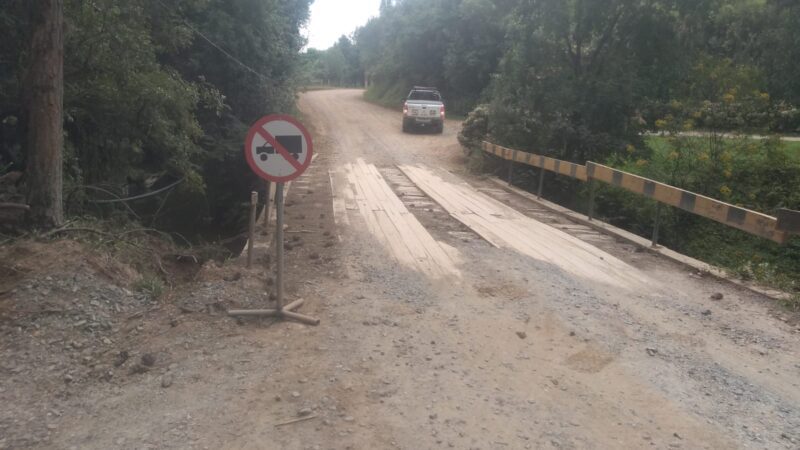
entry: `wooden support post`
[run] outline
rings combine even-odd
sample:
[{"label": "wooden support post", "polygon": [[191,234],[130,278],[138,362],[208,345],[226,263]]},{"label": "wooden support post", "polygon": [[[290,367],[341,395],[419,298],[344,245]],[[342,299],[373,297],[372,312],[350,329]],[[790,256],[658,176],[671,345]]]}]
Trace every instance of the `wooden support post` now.
[{"label": "wooden support post", "polygon": [[249,228],[248,235],[247,264],[247,268],[252,268],[253,252],[255,236],[255,230],[258,199],[258,193],[254,191],[251,192],[250,205]]}]

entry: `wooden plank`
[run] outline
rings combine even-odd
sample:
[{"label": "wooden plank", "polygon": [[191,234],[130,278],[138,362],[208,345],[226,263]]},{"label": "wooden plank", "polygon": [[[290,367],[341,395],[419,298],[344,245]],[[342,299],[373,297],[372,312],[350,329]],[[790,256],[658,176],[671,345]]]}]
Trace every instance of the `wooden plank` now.
[{"label": "wooden plank", "polygon": [[[414,225],[406,218],[414,216],[407,214],[403,215],[405,208],[401,201],[396,197],[375,167],[371,165],[367,166],[362,159],[358,163],[365,181],[369,184],[376,199],[384,208],[388,221],[383,224],[387,227],[392,226],[393,230],[384,229],[386,236],[393,240],[392,244],[396,247],[403,246],[411,257],[411,261],[415,262],[425,271],[431,273],[441,272],[436,265],[432,263],[424,244],[419,242],[420,236],[409,232]],[[426,231],[423,235],[427,235]]]},{"label": "wooden plank", "polygon": [[392,255],[399,262],[435,278],[460,275],[456,265],[457,254],[439,244],[407,209],[401,199],[396,196],[384,178],[375,166],[358,159],[354,164],[346,164],[347,178],[355,192],[355,200],[358,205],[358,209],[366,221],[368,229]]},{"label": "wooden plank", "polygon": [[511,248],[525,255],[553,264],[572,274],[597,281],[635,289],[645,288],[651,281],[637,270],[609,254],[566,233],[530,218],[478,191],[463,182],[452,183],[444,181],[436,170],[417,166],[400,166],[401,170],[418,186],[429,195],[455,218],[495,245]]}]

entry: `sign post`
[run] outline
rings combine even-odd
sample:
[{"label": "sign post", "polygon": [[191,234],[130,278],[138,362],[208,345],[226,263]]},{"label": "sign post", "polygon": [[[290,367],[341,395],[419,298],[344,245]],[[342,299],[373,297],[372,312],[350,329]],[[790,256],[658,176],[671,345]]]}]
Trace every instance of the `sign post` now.
[{"label": "sign post", "polygon": [[245,143],[245,157],[252,170],[260,177],[275,184],[276,231],[274,240],[276,248],[276,308],[260,310],[228,310],[229,316],[254,316],[288,318],[307,324],[318,325],[319,319],[293,312],[303,304],[302,298],[284,306],[284,244],[283,240],[284,216],[284,183],[300,176],[308,167],[312,161],[313,147],[311,136],[302,124],[291,116],[281,115],[270,115],[259,120],[249,130]]}]

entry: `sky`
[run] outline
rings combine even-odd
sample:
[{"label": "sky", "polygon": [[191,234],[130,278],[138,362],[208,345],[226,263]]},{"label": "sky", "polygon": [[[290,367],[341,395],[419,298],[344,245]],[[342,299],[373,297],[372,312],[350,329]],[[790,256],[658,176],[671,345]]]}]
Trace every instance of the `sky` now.
[{"label": "sky", "polygon": [[349,35],[358,27],[365,24],[370,18],[378,15],[379,11],[380,0],[315,0],[311,7],[311,16],[306,32],[308,39],[307,47],[323,50],[330,47],[343,35]]}]

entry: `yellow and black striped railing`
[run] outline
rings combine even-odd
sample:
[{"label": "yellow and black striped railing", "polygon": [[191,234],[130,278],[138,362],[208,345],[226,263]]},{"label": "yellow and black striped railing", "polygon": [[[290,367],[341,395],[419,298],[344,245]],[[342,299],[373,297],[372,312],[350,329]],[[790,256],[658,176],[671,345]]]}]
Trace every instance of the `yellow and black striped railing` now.
[{"label": "yellow and black striped railing", "polygon": [[[652,199],[664,204],[669,205],[779,243],[785,243],[791,235],[800,235],[800,212],[786,209],[779,210],[777,218],[759,212],[743,208],[659,182],[589,161],[584,166],[522,151],[510,149],[483,141],[483,151],[506,160],[517,162],[584,181],[600,181]],[[589,215],[591,220],[594,201],[590,201]],[[657,224],[653,239],[654,245],[657,240]],[[544,177],[540,176],[539,197]]]},{"label": "yellow and black striped railing", "polygon": [[483,148],[486,152],[500,157],[504,159],[513,161],[543,169],[583,181],[587,181],[587,172],[585,166],[523,151],[510,149],[484,141]]}]

